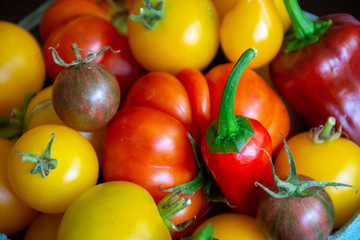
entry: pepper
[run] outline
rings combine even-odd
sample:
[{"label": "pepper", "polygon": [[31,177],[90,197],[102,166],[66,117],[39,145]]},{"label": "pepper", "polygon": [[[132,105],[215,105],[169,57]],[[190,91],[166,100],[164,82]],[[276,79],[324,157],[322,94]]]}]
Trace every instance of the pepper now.
[{"label": "pepper", "polygon": [[[268,160],[268,156],[265,152],[272,154],[272,147],[270,135],[262,124],[258,121],[254,119],[245,117],[241,115],[235,117],[234,104],[236,91],[239,80],[246,66],[256,53],[256,49],[248,49],[243,54],[233,68],[225,85],[222,96],[218,114],[216,120],[207,128],[206,132],[201,141],[201,150],[204,161],[230,206],[234,207],[237,212],[247,214],[254,214],[256,209],[256,202],[259,197],[259,193],[255,187],[254,182],[259,181],[263,184],[267,185],[273,182],[270,163]],[[259,151],[263,148],[265,151]]]},{"label": "pepper", "polygon": [[271,62],[269,67],[271,79],[275,87],[284,98],[294,109],[308,126],[315,126],[325,122],[329,116],[334,116],[337,120],[339,127],[342,123],[342,128],[355,143],[360,144],[360,112],[359,108],[360,102],[360,22],[351,15],[341,13],[324,16],[313,22],[306,18],[296,0],[285,0],[284,2],[292,22],[294,33],[285,39],[282,47],[277,55]]}]

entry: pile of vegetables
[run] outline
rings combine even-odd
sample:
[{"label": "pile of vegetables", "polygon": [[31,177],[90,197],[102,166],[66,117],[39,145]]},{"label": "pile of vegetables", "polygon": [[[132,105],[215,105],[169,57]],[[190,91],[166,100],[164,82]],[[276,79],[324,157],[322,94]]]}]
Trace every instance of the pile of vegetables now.
[{"label": "pile of vegetables", "polygon": [[0,21],[0,224],[0,239],[50,240],[93,239],[196,239],[200,240],[221,239],[346,239],[360,229],[360,224],[356,218],[360,208],[360,112],[357,107],[360,102],[359,84],[360,80],[360,21],[348,14],[335,14],[318,18],[303,11],[296,0],[233,0],[224,2],[219,0],[118,0],[55,0],[43,11],[36,33],[10,22]]}]

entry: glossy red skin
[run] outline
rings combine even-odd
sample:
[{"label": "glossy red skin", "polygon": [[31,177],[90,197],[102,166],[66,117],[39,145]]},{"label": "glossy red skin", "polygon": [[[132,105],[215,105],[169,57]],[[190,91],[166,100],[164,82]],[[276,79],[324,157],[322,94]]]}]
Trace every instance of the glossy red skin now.
[{"label": "glossy red skin", "polygon": [[193,68],[185,68],[179,72],[175,75],[178,80],[182,83],[187,91],[191,106],[191,110],[193,115],[194,131],[194,138],[197,142],[201,142],[201,137],[204,135],[207,128],[211,124],[210,113],[210,99],[209,88],[205,77],[202,72],[197,69]]},{"label": "glossy red skin", "polygon": [[[320,193],[313,197],[303,198],[297,198],[293,197],[285,198],[274,198],[264,192],[258,207],[257,216],[256,216],[265,235],[270,239],[286,239],[290,240],[301,239],[327,239],[333,229],[334,221],[334,208],[332,200],[326,190],[322,190]],[[300,175],[297,177],[301,180],[313,180],[313,179]],[[273,191],[277,189],[276,185],[269,186]]]},{"label": "glossy red skin", "polygon": [[[273,91],[263,78],[253,70],[246,67],[239,81],[235,97],[234,107],[235,115],[241,115],[258,120],[267,130],[271,136],[273,148],[273,153],[276,154],[283,145],[283,141],[280,135],[280,133],[287,137],[290,131],[290,117],[285,105],[281,99],[274,90]],[[212,68],[205,74],[208,84],[210,96],[211,110],[211,120],[214,121],[217,116],[223,90],[230,73],[235,64],[233,63],[223,63]]]},{"label": "glossy red skin", "polygon": [[84,132],[90,132],[97,131],[105,127],[116,113],[120,104],[120,89],[116,79],[110,71],[102,65],[97,63],[90,62],[71,66],[63,70],[58,76],[53,85],[52,94],[52,101],[55,110],[60,119],[66,124],[72,128]]},{"label": "glossy red skin", "polygon": [[[114,50],[120,50],[119,54],[108,50],[104,52],[93,61],[102,64],[110,70],[115,76],[119,84],[121,90],[122,100],[126,95],[128,90],[137,79],[146,72],[137,62],[133,56],[129,48],[127,37],[120,34],[111,22],[99,17],[91,15],[85,15],[79,17],[73,18],[61,23],[58,27],[56,27],[48,37],[44,45],[43,51],[47,73],[51,81],[54,81],[57,75],[65,68],[56,64],[53,59],[52,53],[49,47],[55,47],[59,45],[56,49],[62,59],[67,63],[74,61],[75,57],[70,45],[76,43],[80,49],[90,49],[96,53],[105,46],[109,46]],[[91,52],[88,51],[80,51],[83,58]]]},{"label": "glossy red skin", "polygon": [[186,133],[187,132],[183,125],[177,120],[171,116],[158,110],[142,106],[133,106],[129,107],[121,108],[107,126],[103,151],[102,168],[103,177],[105,181],[121,180],[130,181],[139,184],[149,191],[157,204],[167,193],[160,190],[160,186],[165,189],[176,186],[194,179],[197,169],[194,155],[191,143]]},{"label": "glossy red skin", "polygon": [[264,149],[268,154],[272,155],[272,146],[270,136],[266,130],[260,122],[254,119],[249,119],[254,131],[254,136],[250,138],[248,142],[239,153],[211,153],[206,142],[205,135],[202,139],[201,144],[201,151],[205,162],[207,166],[222,192],[227,200],[234,209],[236,211],[243,214],[255,215],[256,211],[256,206],[260,196],[259,188],[255,187],[254,183],[259,182],[267,186],[273,182],[272,172],[269,157],[265,152],[260,150],[260,148]]},{"label": "glossy red skin", "polygon": [[360,85],[360,22],[353,17],[347,14],[335,14],[322,17],[320,19],[325,20],[332,19],[332,24],[326,33],[321,36],[318,42],[308,45],[303,48],[296,51],[284,54],[284,46],[270,64],[270,72],[272,81],[280,93],[299,114],[310,127],[318,126],[326,121],[329,116],[334,116],[337,120],[338,124],[342,123],[343,130],[348,134],[351,139],[360,145],[360,97],[359,93]]}]

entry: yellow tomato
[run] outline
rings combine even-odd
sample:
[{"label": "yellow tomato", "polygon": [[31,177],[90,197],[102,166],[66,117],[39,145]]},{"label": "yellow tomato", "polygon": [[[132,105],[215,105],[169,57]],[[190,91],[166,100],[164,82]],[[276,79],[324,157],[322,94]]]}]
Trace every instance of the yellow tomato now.
[{"label": "yellow tomato", "polygon": [[[132,51],[138,62],[146,69],[150,71],[164,71],[174,74],[183,69],[183,68],[192,67],[202,70],[210,64],[216,55],[219,45],[219,19],[215,8],[211,0],[188,0],[174,1],[164,0],[164,9],[165,17],[157,23],[154,29],[149,30],[144,27],[143,23],[128,19],[127,23],[129,44]],[[130,14],[138,15],[140,10],[144,5],[143,0],[135,0],[130,9]]]},{"label": "yellow tomato", "polygon": [[10,185],[7,174],[7,162],[8,156],[13,145],[13,142],[2,138],[0,138],[0,233],[3,233],[9,235],[17,233],[26,228],[30,223],[36,216],[38,212],[34,210],[21,201],[15,194]]},{"label": "yellow tomato", "polygon": [[[65,125],[60,119],[57,114],[52,103],[52,90],[53,86],[51,85],[43,89],[32,98],[29,104],[25,113],[24,120],[24,127],[23,132],[26,132],[31,129],[35,127],[47,124]],[[84,137],[90,141],[96,152],[99,159],[101,161],[103,141],[105,133],[105,129],[101,129],[101,130],[93,132],[80,132]]]},{"label": "yellow tomato", "polygon": [[58,228],[59,225],[63,215],[63,213],[57,214],[51,214],[41,213],[33,220],[26,231],[24,240],[56,240],[56,236]]},{"label": "yellow tomato", "polygon": [[249,48],[255,48],[257,51],[257,56],[247,65],[252,68],[258,68],[265,65],[271,61],[279,51],[283,41],[283,26],[276,8],[274,1],[262,0],[254,0],[250,1],[246,0],[238,0],[227,13],[223,19],[220,29],[220,41],[222,49],[227,58],[232,62],[236,62],[243,53]]},{"label": "yellow tomato", "polygon": [[[99,165],[96,154],[91,144],[78,132],[68,127],[59,125],[43,125],[32,129],[21,136],[15,143],[9,155],[8,164],[7,169],[10,183],[17,196],[25,203],[34,209],[46,213],[59,213],[64,212],[71,202],[87,189],[96,184],[98,179]],[[45,169],[37,174],[32,174],[31,172],[35,165],[28,161],[21,161],[29,159],[27,157],[23,158],[24,154],[31,153],[39,156],[43,156],[53,136],[53,139],[49,158],[58,160],[54,170],[50,168],[49,172]],[[45,161],[43,157],[40,160],[45,163],[37,168],[45,167],[52,162]]]},{"label": "yellow tomato", "polygon": [[45,70],[44,61],[42,55],[42,51],[36,39],[27,31],[13,23],[5,21],[0,21],[0,31],[1,35],[0,42],[0,117],[8,118],[10,117],[12,108],[22,109],[25,96],[31,92],[39,92],[43,85],[45,80]]},{"label": "yellow tomato", "polygon": [[[296,164],[297,174],[305,175],[319,181],[338,182],[348,184],[356,187],[360,190],[360,148],[353,142],[345,138],[340,138],[331,142],[326,142],[319,144],[315,144],[310,136],[309,132],[303,132],[291,137],[287,142]],[[338,228],[345,224],[360,208],[360,195],[355,189],[347,187],[327,187],[326,189],[333,201],[335,210],[335,223],[334,228]],[[279,177],[288,174],[290,169],[288,160],[284,146],[280,151],[275,160],[275,165],[276,173]]]},{"label": "yellow tomato", "polygon": [[212,217],[206,220],[197,228],[193,234],[193,236],[197,234],[206,224],[212,224],[214,228],[214,238],[224,240],[264,240],[266,239],[261,230],[259,225],[257,221],[254,217],[249,216],[235,213],[224,213]]},{"label": "yellow tomato", "polygon": [[117,181],[113,181],[99,184],[91,188],[74,201],[66,211],[60,224],[57,237],[57,240],[77,240],[81,239],[92,240],[104,239],[108,240],[123,239],[156,240],[171,240],[171,236],[160,216],[156,205],[151,195],[143,188],[131,182]]}]

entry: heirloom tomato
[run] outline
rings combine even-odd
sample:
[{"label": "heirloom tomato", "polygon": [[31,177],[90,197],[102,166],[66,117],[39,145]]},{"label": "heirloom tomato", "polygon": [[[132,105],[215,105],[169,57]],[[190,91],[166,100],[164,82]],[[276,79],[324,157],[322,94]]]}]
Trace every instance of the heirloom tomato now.
[{"label": "heirloom tomato", "polygon": [[122,239],[161,240],[172,240],[169,231],[163,223],[154,201],[150,194],[143,188],[131,182],[119,181],[113,181],[95,185],[76,199],[69,207],[66,211],[60,223],[57,236],[57,240],[77,240],[81,239],[92,240],[105,239],[109,240]]},{"label": "heirloom tomato", "polygon": [[87,189],[96,184],[99,172],[99,163],[95,152],[91,144],[78,132],[68,127],[59,125],[43,125],[32,129],[27,132],[20,137],[13,146],[9,155],[7,170],[10,183],[17,196],[25,203],[34,209],[46,213],[59,213],[64,212],[71,202]]},{"label": "heirloom tomato", "polygon": [[55,28],[62,22],[72,18],[78,17],[84,15],[95,15],[110,21],[110,13],[106,11],[105,7],[102,7],[105,3],[95,0],[76,0],[76,3],[72,0],[56,0],[49,5],[46,9],[43,15],[39,25],[40,37],[43,43],[46,39]]},{"label": "heirloom tomato", "polygon": [[[193,67],[202,70],[209,65],[214,58],[218,50],[219,44],[219,21],[217,12],[211,0],[192,0],[172,1],[170,0],[156,1],[157,7],[162,9],[153,10],[164,18],[153,19],[147,16],[145,19],[150,18],[149,23],[157,23],[153,29],[146,28],[142,22],[132,20],[131,16],[136,16],[141,19],[145,18],[142,16],[137,16],[141,11],[153,11],[147,7],[153,6],[152,0],[135,0],[129,9],[130,17],[127,22],[128,34],[130,47],[135,57],[142,66],[149,71],[162,71],[174,74],[186,67]],[[151,15],[157,17],[155,13]]]},{"label": "heirloom tomato", "polygon": [[94,52],[99,52],[104,46],[109,46],[114,50],[121,52],[116,53],[109,51],[105,51],[93,61],[103,65],[115,75],[120,87],[122,98],[124,98],[128,90],[137,79],[144,74],[145,70],[136,61],[130,50],[127,37],[120,34],[111,22],[99,17],[92,15],[85,15],[61,23],[49,36],[44,44],[43,52],[45,60],[47,73],[51,81],[55,81],[58,74],[66,67],[55,64],[50,47],[54,47],[65,63],[70,63],[74,61],[75,57],[71,45],[75,43],[81,49],[80,53],[83,58],[87,55],[91,53],[88,49]]},{"label": "heirloom tomato", "polygon": [[63,213],[55,214],[40,213],[31,223],[27,229],[25,235],[24,240],[56,240],[56,236],[59,225],[61,220],[63,216]]},{"label": "heirloom tomato", "polygon": [[0,30],[1,34],[0,43],[0,117],[9,118],[13,108],[23,109],[23,101],[26,95],[31,92],[38,92],[43,86],[45,79],[45,67],[41,49],[37,41],[29,32],[13,23],[4,21],[0,21]]},{"label": "heirloom tomato", "polygon": [[253,217],[247,215],[232,213],[222,213],[211,217],[206,220],[194,231],[193,236],[197,234],[204,226],[208,224],[212,224],[214,231],[214,238],[224,240],[244,239],[255,240],[266,240],[265,236],[263,235],[256,219]]},{"label": "heirloom tomato", "polygon": [[17,233],[26,228],[35,217],[37,216],[38,212],[31,208],[20,200],[13,191],[11,186],[7,174],[7,162],[10,151],[14,143],[6,139],[0,138],[0,214],[0,233],[8,234],[9,235]]},{"label": "heirloom tomato", "polygon": [[[295,135],[288,140],[288,145],[293,156],[296,166],[298,174],[306,175],[318,181],[338,182],[351,185],[360,189],[360,147],[347,138],[341,137],[332,141],[325,141],[322,143],[314,143],[313,136],[310,135],[310,132],[303,132]],[[338,228],[344,225],[360,208],[360,194],[352,188],[344,187],[335,188],[331,187],[326,188],[334,204],[335,212],[335,221],[334,228]],[[275,159],[275,166],[277,174],[284,175],[289,173],[289,166],[284,146]]]}]

